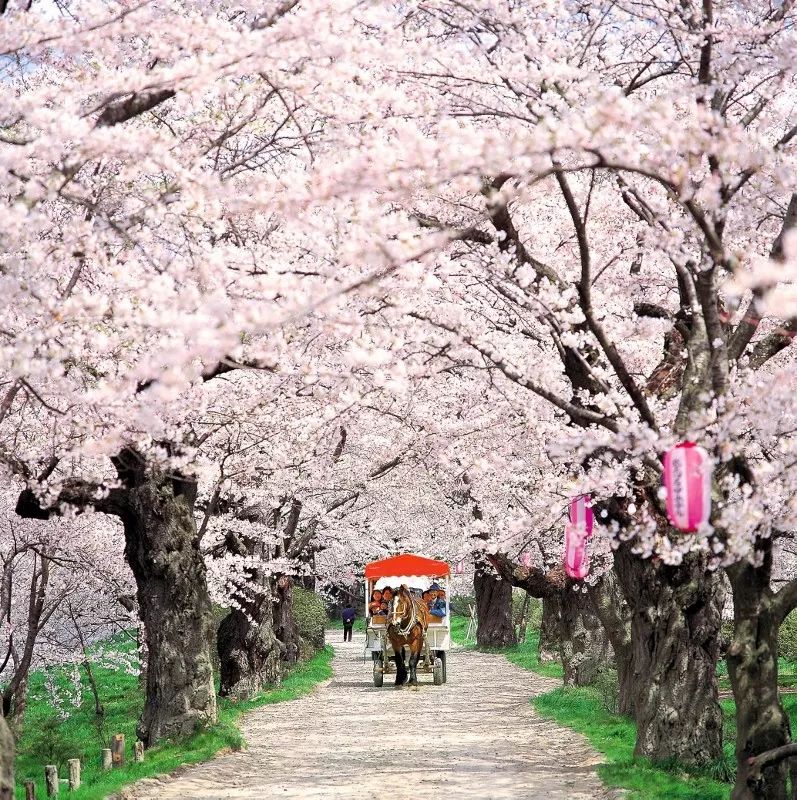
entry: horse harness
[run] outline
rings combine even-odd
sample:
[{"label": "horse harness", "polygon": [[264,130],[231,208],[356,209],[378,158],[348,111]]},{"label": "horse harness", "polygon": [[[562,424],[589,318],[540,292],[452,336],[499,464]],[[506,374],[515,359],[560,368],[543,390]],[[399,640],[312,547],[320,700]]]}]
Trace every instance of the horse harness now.
[{"label": "horse harness", "polygon": [[[416,600],[411,596],[409,596],[410,612],[410,620],[406,627],[402,628],[401,625],[393,621],[389,623],[388,628],[392,627],[396,629],[401,637],[406,638],[418,620],[416,612]],[[396,595],[393,601],[396,605],[398,600],[403,595]],[[396,612],[394,607],[392,616],[395,620]]]}]

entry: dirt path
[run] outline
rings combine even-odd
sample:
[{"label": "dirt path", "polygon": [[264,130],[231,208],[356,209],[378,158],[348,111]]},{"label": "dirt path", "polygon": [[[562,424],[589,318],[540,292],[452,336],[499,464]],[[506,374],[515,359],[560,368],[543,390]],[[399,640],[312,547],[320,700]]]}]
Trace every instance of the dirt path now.
[{"label": "dirt path", "polygon": [[591,800],[608,797],[593,769],[600,759],[581,736],[536,717],[526,698],[554,687],[557,683],[512,666],[503,656],[458,649],[449,656],[448,683],[441,687],[432,686],[430,674],[419,677],[423,685],[417,690],[388,685],[376,690],[371,683],[371,663],[363,660],[363,634],[355,634],[354,644],[342,644],[339,630],[327,634],[335,647],[334,678],[303,699],[257,709],[247,716],[242,727],[249,749],[188,768],[172,779],[142,781],[123,796],[137,800],[301,798],[358,800],[436,798],[447,800],[486,800],[502,798],[517,800]]}]

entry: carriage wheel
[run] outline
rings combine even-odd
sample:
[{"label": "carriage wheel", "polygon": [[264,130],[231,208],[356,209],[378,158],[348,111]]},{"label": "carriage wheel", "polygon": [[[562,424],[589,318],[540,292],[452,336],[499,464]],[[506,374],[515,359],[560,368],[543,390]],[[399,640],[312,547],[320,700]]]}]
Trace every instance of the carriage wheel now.
[{"label": "carriage wheel", "polygon": [[384,674],[381,668],[377,662],[375,662],[373,672],[373,683],[376,688],[382,688],[384,679]]},{"label": "carriage wheel", "polygon": [[439,657],[435,658],[433,670],[433,683],[438,686],[443,684],[444,680],[443,667],[443,663]]},{"label": "carriage wheel", "polygon": [[447,683],[447,653],[443,650],[437,651],[437,655],[442,664],[442,677],[443,683]]}]

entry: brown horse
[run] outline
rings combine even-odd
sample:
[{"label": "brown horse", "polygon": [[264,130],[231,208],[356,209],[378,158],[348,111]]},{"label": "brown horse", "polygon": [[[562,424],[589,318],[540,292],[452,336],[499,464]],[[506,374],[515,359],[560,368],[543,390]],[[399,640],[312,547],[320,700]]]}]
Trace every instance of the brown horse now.
[{"label": "brown horse", "polygon": [[[424,638],[429,622],[429,611],[423,602],[412,597],[406,585],[402,585],[395,595],[390,608],[387,632],[394,653],[397,670],[395,686],[400,687],[409,680],[410,685],[417,686],[417,665],[422,653]],[[409,676],[404,661],[404,646],[410,649],[409,665]]]}]

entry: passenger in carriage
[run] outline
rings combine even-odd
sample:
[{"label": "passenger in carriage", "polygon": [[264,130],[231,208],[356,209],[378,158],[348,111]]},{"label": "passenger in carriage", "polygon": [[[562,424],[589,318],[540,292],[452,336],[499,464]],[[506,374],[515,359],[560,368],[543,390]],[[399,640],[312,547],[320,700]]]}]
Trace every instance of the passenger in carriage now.
[{"label": "passenger in carriage", "polygon": [[431,601],[429,608],[431,615],[438,618],[442,618],[446,616],[446,610],[445,591],[440,588],[438,584],[433,583],[429,590]]},{"label": "passenger in carriage", "polygon": [[391,602],[393,598],[393,592],[390,586],[386,586],[382,591],[382,603],[381,605],[383,614],[387,614],[389,610]]},{"label": "passenger in carriage", "polygon": [[374,590],[372,593],[371,601],[369,604],[369,612],[372,616],[380,614],[382,609],[382,592],[379,590]]}]

